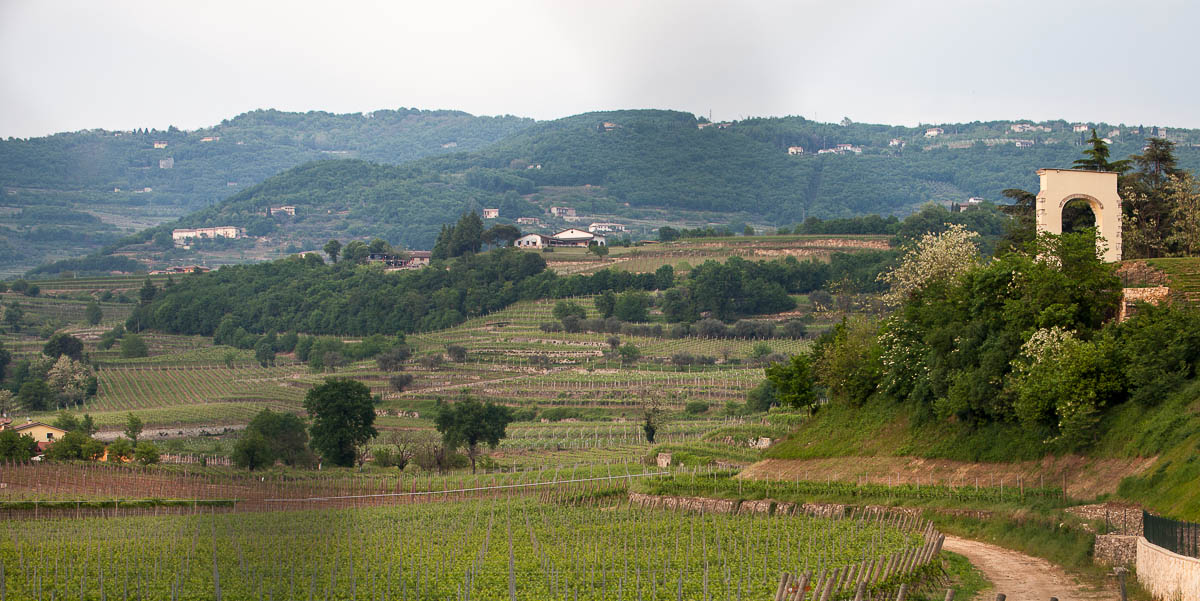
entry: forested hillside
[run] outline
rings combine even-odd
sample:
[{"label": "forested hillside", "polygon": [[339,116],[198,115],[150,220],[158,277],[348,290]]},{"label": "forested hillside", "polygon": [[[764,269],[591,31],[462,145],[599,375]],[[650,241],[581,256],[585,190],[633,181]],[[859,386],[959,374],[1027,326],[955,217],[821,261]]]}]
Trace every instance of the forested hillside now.
[{"label": "forested hillside", "polygon": [[[141,229],[215,203],[292,167],[315,160],[331,158],[361,158],[382,163],[396,164],[435,154],[477,149],[532,124],[533,120],[514,117],[476,117],[463,112],[398,109],[361,114],[297,113],[263,110],[246,113],[215,126],[194,131],[138,129],[133,131],[90,130],[29,139],[0,140],[0,188],[4,189],[0,210],[8,227],[0,229],[0,265],[40,263],[49,258],[86,254],[121,237],[118,228]],[[104,220],[103,227],[64,221],[57,213],[70,214],[72,210],[88,212]],[[34,224],[20,218],[9,220],[6,215],[23,211],[27,207],[55,207]]]},{"label": "forested hillside", "polygon": [[[382,111],[366,115],[295,114],[264,111],[246,114],[205,132],[175,133],[190,140],[203,133],[221,135],[220,140],[175,146],[170,132],[135,132],[142,164],[170,149],[178,153],[172,169],[150,169],[154,178],[175,178],[134,199],[147,202],[175,190],[223,190],[227,199],[162,227],[238,225],[272,249],[307,249],[326,240],[382,238],[399,247],[430,248],[440,227],[464,211],[498,206],[503,223],[522,217],[542,217],[551,205],[573,207],[587,221],[622,220],[647,237],[660,225],[737,224],[784,226],[812,217],[832,218],[866,214],[907,214],[929,201],[948,203],[974,197],[1003,202],[1002,191],[1009,188],[1037,189],[1036,169],[1071,166],[1092,128],[1109,139],[1114,158],[1140,152],[1148,136],[1166,135],[1175,141],[1180,168],[1200,168],[1200,132],[1091,123],[1086,134],[1067,122],[998,122],[942,125],[934,129],[851,123],[819,123],[799,117],[755,118],[729,123],[710,123],[689,113],[660,110],[630,110],[589,113],[540,123],[512,118],[478,118],[450,112]],[[271,166],[311,157],[357,157],[371,161],[326,161],[299,166],[244,190],[244,183],[268,177]],[[28,156],[0,171],[3,177],[34,184],[53,170],[32,168]],[[65,182],[93,182],[123,160],[108,156],[84,178],[56,158]],[[214,167],[193,179],[186,176],[190,153],[206,153]],[[268,217],[267,208],[280,205],[296,205],[296,217]],[[198,261],[201,257],[176,254],[140,256],[150,260]],[[56,138],[5,143],[4,152],[13,153],[14,144],[47,145]],[[397,167],[375,165],[423,155],[438,154]],[[155,139],[168,142],[167,149],[147,150]],[[550,220],[546,230],[568,224]],[[149,240],[154,232],[144,232],[136,240]],[[16,199],[34,194],[19,190]]]}]

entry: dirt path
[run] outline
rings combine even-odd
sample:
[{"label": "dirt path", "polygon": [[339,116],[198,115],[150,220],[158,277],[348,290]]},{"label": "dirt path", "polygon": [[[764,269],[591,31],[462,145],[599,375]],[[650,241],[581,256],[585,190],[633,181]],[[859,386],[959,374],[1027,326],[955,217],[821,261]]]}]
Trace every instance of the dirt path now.
[{"label": "dirt path", "polygon": [[943,549],[963,555],[993,583],[993,588],[980,594],[976,600],[990,601],[999,593],[1005,594],[1008,601],[1046,601],[1051,597],[1057,597],[1061,601],[1116,601],[1120,595],[1107,589],[1108,582],[1090,583],[1078,583],[1060,568],[1045,560],[1032,557],[987,543],[947,536]]}]

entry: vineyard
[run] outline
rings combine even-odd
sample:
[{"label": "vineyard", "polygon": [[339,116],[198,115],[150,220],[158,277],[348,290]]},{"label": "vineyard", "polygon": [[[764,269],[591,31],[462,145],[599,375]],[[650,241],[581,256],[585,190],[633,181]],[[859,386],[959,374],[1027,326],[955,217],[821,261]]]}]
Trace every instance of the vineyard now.
[{"label": "vineyard", "polygon": [[603,508],[517,499],[488,500],[301,512],[230,513],[34,521],[0,540],[0,588],[13,598],[78,599],[132,598],[155,599],[682,599],[769,599],[783,572],[834,570],[922,547],[924,539],[885,520],[831,520],[800,516],[716,515],[645,510],[627,505]]}]

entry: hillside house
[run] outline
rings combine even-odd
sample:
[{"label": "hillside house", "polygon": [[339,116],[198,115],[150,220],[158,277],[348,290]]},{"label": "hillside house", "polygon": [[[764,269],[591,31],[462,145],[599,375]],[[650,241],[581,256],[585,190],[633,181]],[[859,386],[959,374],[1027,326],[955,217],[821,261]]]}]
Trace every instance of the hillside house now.
[{"label": "hillside house", "polygon": [[924,137],[931,138],[939,136],[945,133],[944,129],[939,127],[934,127],[932,128],[927,128],[924,133]]},{"label": "hillside house", "polygon": [[16,426],[9,424],[0,426],[0,430],[10,429],[21,435],[29,435],[37,442],[40,450],[44,451],[46,447],[65,436],[67,431],[44,423],[27,420],[26,423]]},{"label": "hillside house", "polygon": [[789,146],[788,149],[788,154],[793,156],[800,155],[804,154],[804,148],[801,146]]},{"label": "hillside house", "polygon": [[172,169],[174,165],[174,160],[172,156],[167,158],[159,159],[158,164],[159,169]]},{"label": "hillside house", "polygon": [[1018,148],[1029,148],[1034,146],[1034,140],[1015,140],[1014,145]]},{"label": "hillside house", "polygon": [[889,147],[901,147],[905,144],[904,141],[898,138],[892,138],[889,142]]},{"label": "hillside house", "polygon": [[483,215],[482,215],[484,219],[495,219],[499,217],[499,208],[484,208],[483,211]]},{"label": "hillside house", "polygon": [[1011,132],[1016,133],[1039,132],[1050,132],[1051,128],[1047,126],[1038,125],[1023,123],[1018,123],[1016,124],[1012,124],[1009,128]]},{"label": "hillside house", "polygon": [[204,273],[211,271],[211,268],[198,265],[188,265],[186,266],[176,266],[158,270],[149,271],[149,275],[179,274]]},{"label": "hillside house", "polygon": [[606,122],[601,123],[598,128],[601,132],[609,132],[614,130],[620,127],[620,126],[612,122]]},{"label": "hillside house", "polygon": [[554,207],[552,206],[549,211],[551,215],[561,218],[573,218],[577,216],[575,208],[565,207]]},{"label": "hillside house", "polygon": [[408,259],[405,263],[404,268],[409,269],[416,269],[429,266],[431,261],[432,253],[431,251],[414,250],[412,251],[407,251]]},{"label": "hillside house", "polygon": [[1086,132],[1090,129],[1088,125],[1084,124],[1074,124],[1072,130],[1075,133],[1082,133]]},{"label": "hillside house", "polygon": [[185,243],[188,239],[209,238],[231,238],[236,239],[243,236],[243,228],[232,226],[217,226],[219,227],[173,229],[172,234],[173,240],[177,243]]},{"label": "hillside house", "polygon": [[204,142],[203,143],[219,141],[221,138],[218,136],[209,136],[201,138],[200,142]]},{"label": "hillside house", "polygon": [[154,141],[153,144],[153,148],[158,149],[162,149],[168,147],[168,142],[166,141]]},{"label": "hillside house", "polygon": [[270,216],[279,215],[296,216],[296,207],[292,205],[283,205],[285,206],[269,207],[268,212]]},{"label": "hillside house", "polygon": [[538,249],[550,246],[550,237],[540,234],[533,233],[522,236],[514,242],[514,246],[521,248],[534,248]]},{"label": "hillside house", "polygon": [[591,244],[606,245],[606,241],[604,236],[572,228],[557,233],[551,236],[533,233],[521,237],[514,242],[514,246],[521,248],[540,249],[550,247],[580,247],[585,248]]},{"label": "hillside house", "polygon": [[626,225],[617,223],[596,222],[589,225],[588,228],[588,232],[592,233],[619,232],[624,232],[628,231]]},{"label": "hillside house", "polygon": [[539,218],[533,217],[520,217],[516,219],[516,223],[522,225],[531,225],[540,226],[541,222]]}]

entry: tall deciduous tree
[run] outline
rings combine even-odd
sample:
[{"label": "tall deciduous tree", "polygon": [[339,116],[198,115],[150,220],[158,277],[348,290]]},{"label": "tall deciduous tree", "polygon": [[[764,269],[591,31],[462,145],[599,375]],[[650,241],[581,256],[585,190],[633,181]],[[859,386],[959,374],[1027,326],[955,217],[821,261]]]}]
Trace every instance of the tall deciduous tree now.
[{"label": "tall deciduous tree", "polygon": [[131,441],[131,445],[136,446],[138,437],[140,436],[144,428],[144,424],[142,420],[132,413],[128,413],[124,430],[125,436]]},{"label": "tall deciduous tree", "polygon": [[506,427],[514,419],[509,408],[489,402],[485,404],[469,397],[465,397],[452,404],[439,403],[435,420],[435,426],[442,436],[443,444],[449,449],[465,448],[471,463],[473,474],[476,469],[476,462],[479,452],[479,444],[485,444],[494,449],[506,435]]},{"label": "tall deciduous tree", "polygon": [[331,239],[323,247],[324,252],[329,256],[332,263],[336,263],[342,247],[341,243],[335,239]]},{"label": "tall deciduous tree", "polygon": [[375,414],[369,387],[353,379],[327,378],[324,383],[310,390],[304,400],[304,407],[313,420],[310,430],[312,445],[323,457],[338,466],[352,467],[361,458],[360,449],[378,433],[374,426]]},{"label": "tall deciduous tree", "polygon": [[764,368],[765,374],[776,390],[777,397],[782,405],[794,408],[806,408],[811,412],[816,406],[817,398],[809,356],[805,354],[797,354],[790,357],[787,363],[773,363]]}]

